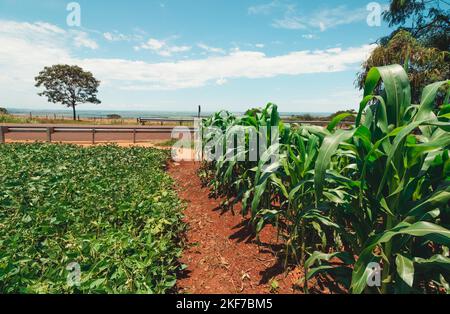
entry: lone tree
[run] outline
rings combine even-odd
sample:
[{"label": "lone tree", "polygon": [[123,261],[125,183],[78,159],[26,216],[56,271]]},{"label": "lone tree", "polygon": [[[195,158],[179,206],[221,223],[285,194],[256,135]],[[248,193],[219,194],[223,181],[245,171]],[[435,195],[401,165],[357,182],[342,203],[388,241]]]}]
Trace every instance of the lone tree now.
[{"label": "lone tree", "polygon": [[100,81],[95,78],[91,72],[85,71],[80,66],[60,65],[52,65],[54,66],[44,68],[35,79],[37,88],[42,86],[46,89],[37,95],[42,96],[46,96],[49,102],[60,103],[68,107],[73,109],[73,119],[76,120],[76,105],[83,103],[89,103],[100,104],[101,102],[97,97],[98,89]]}]

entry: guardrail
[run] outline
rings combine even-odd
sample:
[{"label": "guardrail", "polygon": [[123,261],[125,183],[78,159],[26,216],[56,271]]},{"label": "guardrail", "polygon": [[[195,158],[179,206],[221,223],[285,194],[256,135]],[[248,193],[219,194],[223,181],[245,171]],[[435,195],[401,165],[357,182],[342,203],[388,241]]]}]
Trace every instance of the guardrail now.
[{"label": "guardrail", "polygon": [[[68,127],[60,126],[55,127],[47,126],[11,126],[0,126],[0,143],[5,143],[5,135],[8,133],[46,133],[48,143],[52,141],[52,135],[56,133],[91,133],[91,140],[92,144],[95,144],[95,135],[99,133],[128,133],[132,134],[132,139],[133,143],[136,143],[136,138],[137,134],[142,133],[171,134],[174,127],[119,127],[97,126],[91,126],[87,127],[83,126],[66,126]],[[294,124],[326,125],[331,121],[294,121],[284,120],[284,122]],[[151,121],[181,121],[178,119],[167,119],[151,118]],[[340,123],[340,126],[349,126],[355,124],[352,122],[347,122],[345,121]],[[192,122],[195,120],[182,119],[181,122]],[[195,128],[191,127],[187,127],[192,133],[195,132]]]},{"label": "guardrail", "polygon": [[158,122],[162,124],[163,126],[164,122],[172,122],[179,123],[179,125],[183,125],[183,123],[194,123],[194,119],[193,118],[191,119],[182,118],[178,119],[166,118],[137,118],[137,122],[142,125],[145,125],[146,122]]},{"label": "guardrail", "polygon": [[[184,123],[194,123],[194,118],[190,119],[182,118],[178,119],[162,118],[137,118],[137,122],[142,125],[145,125],[146,122],[160,122],[162,126],[164,122],[175,122],[180,124],[181,125]],[[287,123],[319,125],[326,125],[330,123],[332,121],[323,121],[319,120],[313,121],[296,120],[282,119],[283,122]],[[355,123],[353,122],[343,121],[339,124],[342,125],[352,125]]]},{"label": "guardrail", "polygon": [[[56,133],[91,133],[91,140],[92,144],[95,144],[95,135],[99,133],[128,133],[132,134],[132,139],[133,143],[136,143],[136,138],[137,134],[142,133],[171,134],[173,129],[170,127],[152,127],[148,128],[138,127],[140,128],[132,127],[109,127],[105,126],[87,127],[82,126],[78,127],[73,126],[67,127],[53,127],[31,126],[0,126],[0,143],[5,143],[5,135],[8,133],[46,133],[47,137],[47,142],[52,142],[52,135]],[[192,133],[196,130],[193,128],[188,128]]]}]

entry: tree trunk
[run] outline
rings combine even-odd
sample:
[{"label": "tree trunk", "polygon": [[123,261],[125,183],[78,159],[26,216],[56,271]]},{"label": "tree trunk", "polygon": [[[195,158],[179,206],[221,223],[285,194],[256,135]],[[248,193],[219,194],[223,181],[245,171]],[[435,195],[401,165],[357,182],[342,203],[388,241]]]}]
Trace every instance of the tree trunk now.
[{"label": "tree trunk", "polygon": [[73,120],[76,121],[76,110],[75,105],[72,105],[73,113]]}]

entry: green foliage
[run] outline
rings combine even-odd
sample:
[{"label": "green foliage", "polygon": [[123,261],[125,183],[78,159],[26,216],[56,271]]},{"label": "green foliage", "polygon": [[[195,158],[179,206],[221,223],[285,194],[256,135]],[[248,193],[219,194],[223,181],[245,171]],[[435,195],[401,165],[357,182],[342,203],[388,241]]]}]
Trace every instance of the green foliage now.
[{"label": "green foliage", "polygon": [[95,78],[91,72],[88,72],[77,66],[63,65],[52,65],[54,66],[44,68],[35,79],[37,88],[42,86],[46,89],[38,95],[47,97],[49,102],[60,103],[73,109],[73,120],[76,120],[76,112],[75,108],[78,104],[87,102],[97,104],[101,103],[97,97],[98,89],[100,82]]},{"label": "green foliage", "polygon": [[[419,105],[411,104],[411,90],[407,74],[399,64],[370,69],[365,81],[364,96],[355,119],[357,125],[350,130],[335,129],[339,122],[347,117],[348,113],[338,114],[328,127],[284,124],[279,118],[277,107],[271,103],[261,110],[252,110],[240,118],[221,111],[203,122],[203,127],[216,126],[224,130],[238,127],[246,129],[254,125],[260,134],[265,126],[279,126],[279,144],[273,146],[256,161],[239,162],[232,158],[223,158],[206,164],[201,175],[217,195],[229,197],[228,206],[242,200],[243,215],[249,215],[256,234],[267,224],[275,225],[285,243],[285,254],[306,268],[307,278],[326,273],[335,279],[342,288],[353,293],[370,292],[390,293],[423,292],[427,293],[447,291],[450,278],[449,257],[450,235],[450,109],[447,92],[444,104],[438,107],[436,101],[439,94],[448,89],[450,81],[437,82],[424,87]],[[378,262],[382,267],[382,287],[367,287],[367,280],[371,272],[368,267],[371,262]],[[225,152],[232,150],[223,135],[204,136],[204,146],[216,142],[223,142]],[[271,151],[279,149],[280,159],[270,167],[265,169]],[[250,154],[247,134],[245,155]]]},{"label": "green foliage", "polygon": [[0,115],[7,115],[8,113],[8,111],[4,108],[0,107]]},{"label": "green foliage", "polygon": [[383,13],[384,19],[388,22],[390,27],[397,26],[401,29],[405,29],[413,34],[414,38],[418,39],[428,47],[433,47],[445,51],[449,51],[450,18],[449,3],[445,0],[391,0],[389,10]]},{"label": "green foliage", "polygon": [[[168,154],[160,150],[145,148],[133,148],[125,149],[114,146],[101,146],[85,148],[69,145],[35,144],[7,144],[0,147],[0,293],[165,293],[174,286],[179,266],[177,260],[181,252],[179,235],[184,229],[181,212],[181,204],[172,188],[172,181],[164,172],[163,167]],[[81,286],[70,287],[67,283],[68,272],[66,268],[72,261],[81,265]]]},{"label": "green foliage", "polygon": [[355,117],[357,113],[355,110],[340,110],[328,116],[317,116],[309,113],[303,114],[292,115],[292,116],[282,119],[287,122],[304,121],[324,121],[324,124],[325,123],[332,120],[338,116],[345,113],[349,114],[345,117],[345,118],[340,121],[345,122],[353,122],[355,121]]},{"label": "green foliage", "polygon": [[117,114],[108,114],[107,117],[107,119],[122,119],[121,115]]},{"label": "green foliage", "polygon": [[365,79],[370,69],[374,67],[385,66],[392,64],[400,64],[406,69],[411,85],[411,96],[414,103],[419,103],[422,90],[425,86],[434,82],[444,80],[450,78],[450,62],[449,64],[450,55],[448,51],[442,51],[435,48],[425,46],[417,40],[407,31],[401,30],[386,42],[381,44],[376,48],[372,52],[368,59],[362,64],[362,70],[358,75],[357,80],[357,84],[359,88],[363,89],[365,85]]}]

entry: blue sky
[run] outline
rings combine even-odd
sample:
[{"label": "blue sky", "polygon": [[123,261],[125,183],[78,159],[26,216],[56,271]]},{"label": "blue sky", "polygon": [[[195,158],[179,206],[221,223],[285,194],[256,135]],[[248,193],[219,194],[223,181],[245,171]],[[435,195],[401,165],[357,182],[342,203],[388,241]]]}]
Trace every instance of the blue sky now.
[{"label": "blue sky", "polygon": [[[59,63],[77,64],[90,71],[102,81],[99,95],[102,105],[83,104],[78,109],[117,110],[195,110],[200,103],[207,112],[222,109],[237,111],[271,102],[277,103],[281,111],[312,112],[330,112],[342,109],[356,108],[361,94],[354,86],[355,75],[361,63],[373,47],[375,40],[389,33],[389,28],[383,21],[380,26],[369,26],[367,22],[369,1],[318,0],[314,1],[186,0],[133,1],[79,0],[81,26],[69,26],[66,21],[69,11],[65,10],[70,1],[50,0],[33,1],[0,0],[0,106],[7,107],[39,109],[62,109],[60,105],[47,103],[45,99],[38,97],[32,79],[44,66]],[[386,2],[378,2],[384,8]]]}]

